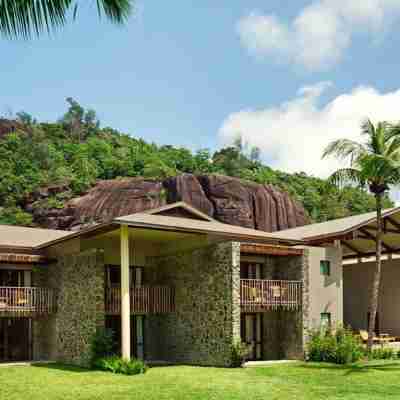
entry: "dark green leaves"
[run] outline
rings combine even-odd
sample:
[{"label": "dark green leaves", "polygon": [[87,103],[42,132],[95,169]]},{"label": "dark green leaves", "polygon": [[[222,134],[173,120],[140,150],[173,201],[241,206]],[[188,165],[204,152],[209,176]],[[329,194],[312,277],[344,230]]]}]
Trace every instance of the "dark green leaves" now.
[{"label": "dark green leaves", "polygon": [[[30,39],[33,35],[38,36],[45,32],[49,33],[62,27],[67,23],[70,15],[74,20],[79,10],[79,5],[86,2],[74,0],[0,0],[0,33],[4,36],[10,38],[17,38]],[[127,20],[132,10],[132,0],[96,0],[97,8],[99,16],[105,15],[109,21],[115,24],[124,24]]]}]

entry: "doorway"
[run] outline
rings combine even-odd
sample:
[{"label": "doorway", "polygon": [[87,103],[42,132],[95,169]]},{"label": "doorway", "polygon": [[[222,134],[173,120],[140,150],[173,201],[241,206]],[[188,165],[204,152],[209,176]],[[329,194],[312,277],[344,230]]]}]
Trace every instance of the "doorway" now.
[{"label": "doorway", "polygon": [[[135,358],[144,359],[145,344],[144,341],[144,315],[135,315],[131,317],[131,356]],[[115,352],[121,353],[121,316],[106,316],[106,328],[112,330],[114,334],[114,339],[116,346]]]},{"label": "doorway", "polygon": [[248,358],[250,360],[263,360],[263,313],[242,313],[241,316],[241,338],[242,342],[246,343],[250,348],[250,352]]},{"label": "doorway", "polygon": [[0,362],[28,361],[32,360],[32,318],[0,318]]}]

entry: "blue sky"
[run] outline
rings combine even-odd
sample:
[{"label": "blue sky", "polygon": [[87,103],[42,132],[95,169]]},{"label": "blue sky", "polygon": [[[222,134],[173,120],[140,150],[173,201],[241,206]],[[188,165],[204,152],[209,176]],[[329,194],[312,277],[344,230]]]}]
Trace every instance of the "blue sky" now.
[{"label": "blue sky", "polygon": [[363,115],[378,119],[395,119],[400,99],[398,77],[400,31],[396,25],[400,7],[394,0],[366,0],[360,5],[358,1],[345,0],[297,1],[289,0],[269,1],[240,1],[164,2],[148,0],[138,2],[136,14],[125,28],[117,28],[97,19],[94,8],[83,7],[76,21],[50,38],[44,37],[29,42],[0,40],[1,68],[0,112],[25,110],[41,120],[55,120],[66,110],[65,98],[71,96],[83,105],[96,110],[104,126],[108,125],[130,134],[163,144],[181,145],[195,149],[208,147],[212,149],[230,141],[239,131],[246,140],[260,147],[265,161],[275,167],[290,170],[301,170],[318,175],[325,175],[335,165],[317,162],[322,146],[336,135],[358,135],[358,125]]}]

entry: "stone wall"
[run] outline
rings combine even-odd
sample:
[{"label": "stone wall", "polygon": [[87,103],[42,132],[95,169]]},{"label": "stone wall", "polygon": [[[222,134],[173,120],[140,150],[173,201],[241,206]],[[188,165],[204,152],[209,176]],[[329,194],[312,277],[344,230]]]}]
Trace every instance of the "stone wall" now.
[{"label": "stone wall", "polygon": [[52,316],[36,320],[34,324],[34,359],[50,359],[72,364],[86,366],[88,362],[90,341],[98,326],[104,326],[105,321],[104,302],[104,257],[102,251],[94,249],[80,253],[59,257],[58,262],[49,266],[45,277],[41,276],[41,280],[47,280],[47,286],[55,289],[57,296],[57,313]]},{"label": "stone wall", "polygon": [[182,363],[200,365],[227,366],[231,365],[232,344],[240,338],[240,244],[230,242],[210,246],[193,251],[171,256],[148,258],[146,269],[146,283],[170,285],[175,287],[175,294],[176,312],[172,314],[147,316],[146,321],[145,359],[150,360],[161,360],[176,363]]}]

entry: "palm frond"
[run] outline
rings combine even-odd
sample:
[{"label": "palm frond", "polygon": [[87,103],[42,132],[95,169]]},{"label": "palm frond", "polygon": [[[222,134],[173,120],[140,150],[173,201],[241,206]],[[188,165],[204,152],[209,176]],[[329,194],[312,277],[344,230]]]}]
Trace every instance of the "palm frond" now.
[{"label": "palm frond", "polygon": [[130,15],[132,11],[132,0],[97,0],[97,8],[100,17],[104,13],[108,18],[112,22],[116,24],[124,24]]},{"label": "palm frond", "polygon": [[[65,25],[67,21],[68,14],[71,10],[74,19],[77,13],[79,0],[0,0],[0,34],[9,38],[20,38],[28,39],[35,35],[39,35],[45,31],[50,32],[56,30]],[[132,9],[133,0],[96,0],[99,16],[104,14],[108,20],[115,24],[121,24],[125,23],[131,13]]]},{"label": "palm frond", "polygon": [[339,139],[332,142],[324,149],[323,153],[322,158],[325,158],[329,156],[334,156],[340,159],[345,159],[351,156],[351,163],[363,154],[367,152],[365,146],[355,141],[348,139]]},{"label": "palm frond", "polygon": [[399,136],[395,136],[393,137],[388,141],[388,145],[385,150],[384,155],[393,159],[398,160],[400,159],[400,134]]},{"label": "palm frond", "polygon": [[366,183],[361,174],[360,171],[354,168],[343,168],[336,171],[328,178],[328,182],[338,187],[343,187],[349,185],[355,185],[360,187],[364,187]]},{"label": "palm frond", "polygon": [[371,137],[375,132],[375,127],[371,120],[367,118],[361,123],[361,133],[362,135],[366,135]]},{"label": "palm frond", "polygon": [[64,25],[66,21],[66,14],[72,2],[71,0],[0,0],[0,33],[7,37],[21,37],[26,39],[32,36],[32,33],[39,34],[46,30],[49,32]]}]

